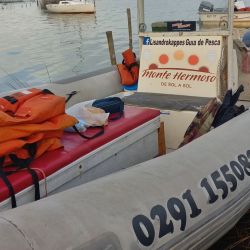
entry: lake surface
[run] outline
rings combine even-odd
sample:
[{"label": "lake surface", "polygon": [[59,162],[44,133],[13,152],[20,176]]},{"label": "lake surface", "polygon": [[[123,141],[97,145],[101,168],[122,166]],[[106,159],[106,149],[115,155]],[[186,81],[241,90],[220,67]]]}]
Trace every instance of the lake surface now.
[{"label": "lake surface", "polygon": [[[127,18],[126,9],[131,8],[133,31],[133,43],[135,52],[138,52],[137,23],[137,0],[96,0],[96,14],[53,14],[41,9],[36,2],[32,2],[5,4],[0,4],[0,21],[1,25],[0,46],[0,92],[25,86],[32,86],[43,83],[59,80],[104,68],[110,65],[110,61],[106,36],[106,31],[112,30],[116,50],[117,62],[121,62],[121,52],[128,48],[128,41]],[[146,23],[149,30],[151,29],[150,24],[155,21],[178,20],[198,20],[197,11],[201,0],[177,0],[173,1],[169,0],[145,0]],[[224,0],[214,0],[215,5],[219,7],[223,7]]]}]

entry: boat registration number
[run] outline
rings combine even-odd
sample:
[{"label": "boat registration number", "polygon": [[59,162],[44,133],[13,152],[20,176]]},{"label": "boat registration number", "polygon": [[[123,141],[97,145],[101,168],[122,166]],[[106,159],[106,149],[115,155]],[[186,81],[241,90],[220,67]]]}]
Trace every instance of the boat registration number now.
[{"label": "boat registration number", "polygon": [[[179,231],[185,231],[188,220],[198,217],[202,214],[202,210],[199,206],[191,190],[188,189],[180,195],[179,198],[175,197],[169,198],[164,205],[158,204],[152,207],[148,216],[141,214],[136,215],[132,220],[132,226],[135,235],[140,244],[147,247],[152,245],[155,239],[164,237],[169,234],[173,234],[178,224]],[[206,198],[208,204],[213,204],[221,198],[223,200],[227,198],[229,193],[235,191],[240,183],[247,177],[250,176],[250,149],[244,154],[237,155],[236,160],[233,160],[213,172],[209,176],[202,178],[199,182],[199,186]],[[153,223],[154,220],[159,220],[160,225],[159,229],[156,229]]]}]

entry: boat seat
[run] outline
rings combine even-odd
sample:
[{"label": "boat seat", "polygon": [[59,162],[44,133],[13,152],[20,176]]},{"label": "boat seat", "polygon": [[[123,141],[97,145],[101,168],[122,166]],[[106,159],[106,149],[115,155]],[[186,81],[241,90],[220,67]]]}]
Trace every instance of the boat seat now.
[{"label": "boat seat", "polygon": [[[157,125],[159,128],[160,118],[160,114],[159,110],[130,106],[125,106],[124,114],[119,120],[111,120],[105,128],[104,134],[93,139],[84,139],[75,133],[64,132],[62,140],[64,147],[53,151],[47,152],[43,155],[32,162],[31,168],[36,169],[40,180],[44,179],[43,174],[45,174],[47,180],[56,173],[61,171],[62,172],[64,168],[69,168],[76,161],[77,173],[79,176],[88,170],[81,169],[81,163],[80,159],[88,155],[94,154],[98,155],[97,151],[101,148],[105,148],[105,146],[111,144],[111,142],[137,128],[150,121],[157,119]],[[31,175],[25,170],[7,176],[12,184],[16,194],[28,188],[33,189]],[[7,188],[0,178],[0,202],[4,201],[8,203],[9,193]],[[28,199],[34,200],[34,190],[29,198],[25,198],[22,203],[27,203]],[[62,184],[57,185],[53,185],[53,188],[49,188],[49,193]],[[40,181],[41,196],[45,196],[45,194]],[[89,128],[87,132],[92,132],[90,130],[95,128]],[[107,159],[112,155],[106,155]],[[65,178],[65,182],[71,180]],[[126,136],[122,139],[126,141]],[[74,177],[66,177],[70,179]],[[0,204],[0,211],[1,209],[1,202]],[[19,205],[17,200],[17,205]]]},{"label": "boat seat", "polygon": [[178,149],[179,145],[183,141],[185,133],[187,129],[193,120],[199,110],[207,104],[211,99],[211,97],[186,96],[184,95],[162,94],[158,93],[137,92],[133,94],[125,96],[123,100],[124,100],[125,104],[130,105],[144,107],[149,107],[161,110],[161,120],[164,124],[165,132],[165,138],[166,144],[168,148],[168,152]]}]

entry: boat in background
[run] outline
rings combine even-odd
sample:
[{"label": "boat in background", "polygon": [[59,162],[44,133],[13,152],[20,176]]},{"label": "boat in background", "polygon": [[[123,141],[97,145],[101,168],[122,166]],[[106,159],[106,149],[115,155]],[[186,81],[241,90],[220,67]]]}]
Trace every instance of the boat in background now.
[{"label": "boat in background", "polygon": [[61,1],[57,4],[47,4],[46,7],[49,12],[56,13],[95,13],[96,11],[96,9],[95,2],[91,3],[89,2],[66,0],[62,1]]},{"label": "boat in background", "polygon": [[[199,16],[200,26],[203,28],[227,28],[228,22],[228,18],[227,9],[221,8],[214,8],[213,4],[207,1],[202,1],[199,7]],[[234,4],[234,18],[233,22],[234,28],[249,28],[250,26],[250,7],[246,7],[244,3],[244,1],[235,1]]]}]

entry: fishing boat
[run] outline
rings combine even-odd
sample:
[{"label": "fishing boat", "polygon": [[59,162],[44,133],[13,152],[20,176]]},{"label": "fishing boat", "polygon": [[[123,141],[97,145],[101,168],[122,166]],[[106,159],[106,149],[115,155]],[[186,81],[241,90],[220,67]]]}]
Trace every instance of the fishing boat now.
[{"label": "fishing boat", "polygon": [[[139,35],[143,41],[139,85],[139,90],[145,88],[143,93],[126,92],[121,85],[120,75],[116,67],[80,78],[73,78],[57,83],[38,86],[42,89],[46,88],[60,96],[72,96],[67,103],[68,108],[84,103],[88,106],[93,100],[109,96],[117,96],[123,99],[125,103],[124,117],[111,121],[105,129],[105,133],[91,141],[83,141],[78,135],[65,133],[63,137],[63,149],[48,152],[34,161],[32,168],[41,170],[40,181],[42,196],[45,196],[45,182],[49,196],[33,203],[34,189],[29,173],[13,173],[10,177],[16,192],[17,201],[21,206],[10,210],[10,200],[7,189],[1,181],[0,195],[2,212],[0,214],[0,249],[40,250],[45,249],[82,249],[86,250],[105,249],[207,249],[235,225],[250,207],[250,186],[249,182],[250,170],[250,142],[248,136],[249,132],[250,112],[247,111],[180,148],[177,145],[182,141],[186,130],[198,111],[197,107],[204,106],[210,99],[218,96],[220,87],[214,83],[217,78],[210,64],[204,66],[201,53],[198,61],[197,56],[188,57],[194,68],[184,68],[184,62],[176,67],[166,67],[168,50],[161,47],[171,43],[170,50],[180,62],[186,52],[198,51],[197,46],[201,46],[201,51],[212,46],[213,50],[212,59],[216,65],[216,52],[221,56],[220,38],[206,33],[204,38],[199,34],[181,32],[180,36],[172,34],[172,40],[165,40],[166,34],[159,38],[149,37],[156,35],[143,30]],[[156,86],[158,77],[162,88],[174,90],[177,95],[152,93],[152,85],[142,77],[149,78]],[[158,151],[159,141],[164,138],[170,151],[160,156]],[[144,1],[138,0],[139,13],[138,26],[142,28]],[[223,32],[227,43],[228,57],[232,57],[230,46],[232,34]],[[163,54],[157,55],[160,65],[152,64],[148,67],[148,60],[155,62],[153,50]],[[166,135],[157,133],[162,121],[166,121]],[[228,82],[232,81],[232,70],[227,70]],[[195,83],[185,83],[187,77],[194,79]],[[203,66],[202,70],[196,68],[199,60]],[[170,79],[170,84],[166,81],[162,84],[163,78]],[[174,50],[178,42],[178,53]],[[202,89],[197,85],[204,85],[206,89]],[[227,60],[228,68],[233,65]],[[232,24],[232,10],[229,18]],[[180,95],[184,90],[187,96]],[[231,10],[231,1],[227,1]],[[178,80],[180,86],[173,80]]]},{"label": "fishing boat", "polygon": [[49,12],[56,13],[95,13],[96,11],[95,3],[86,2],[80,1],[71,0],[68,0],[64,1],[59,1],[59,3],[57,4],[46,4],[46,7]]},{"label": "fishing boat", "polygon": [[168,155],[148,161],[118,173],[94,181],[18,208],[1,213],[0,222],[0,246],[5,250],[18,249],[101,249],[105,248],[118,249],[206,249],[214,243],[236,224],[249,208],[249,153],[248,126],[250,119],[250,113],[248,112],[191,143],[179,150]]},{"label": "fishing boat", "polygon": [[[210,2],[204,1],[200,4],[199,11],[199,18],[200,26],[203,28],[225,28],[228,24],[228,17],[227,10],[222,8],[214,8],[213,4],[210,3]],[[244,1],[235,1],[234,3],[235,9],[234,13],[233,24],[235,28],[249,28],[250,26],[250,7],[245,7]]]}]

